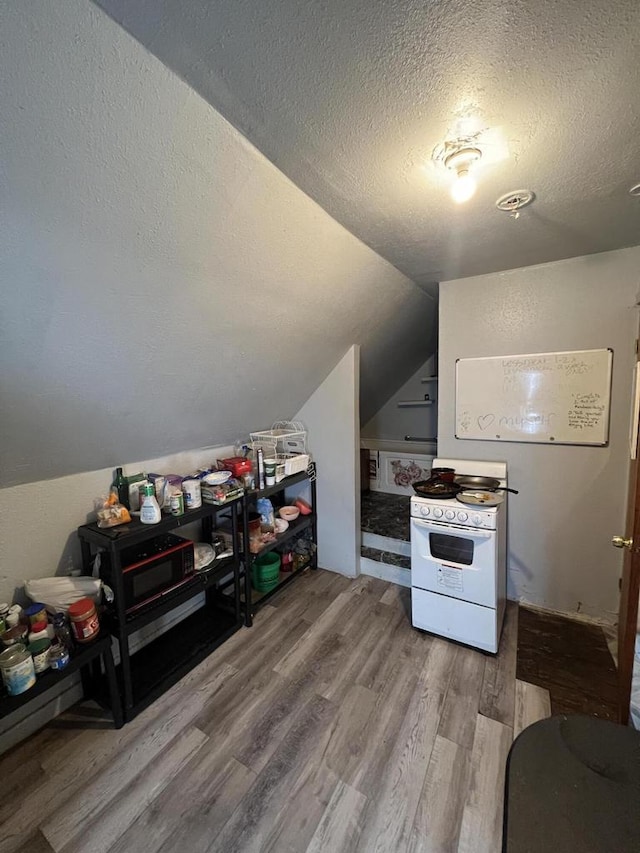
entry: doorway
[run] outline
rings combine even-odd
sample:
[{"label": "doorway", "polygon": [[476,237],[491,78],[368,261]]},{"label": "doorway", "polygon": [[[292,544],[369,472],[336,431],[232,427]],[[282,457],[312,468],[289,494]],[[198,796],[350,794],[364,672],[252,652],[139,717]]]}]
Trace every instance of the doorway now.
[{"label": "doorway", "polygon": [[399,376],[397,391],[361,426],[361,572],[405,586],[410,586],[409,504],[413,492],[412,483],[428,478],[437,450],[437,404],[438,392],[437,355],[433,352],[408,378]]}]

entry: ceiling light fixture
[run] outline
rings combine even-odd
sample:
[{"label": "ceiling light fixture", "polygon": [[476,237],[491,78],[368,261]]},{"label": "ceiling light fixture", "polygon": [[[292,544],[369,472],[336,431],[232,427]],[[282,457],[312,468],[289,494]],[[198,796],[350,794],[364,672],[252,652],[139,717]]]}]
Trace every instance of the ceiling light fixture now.
[{"label": "ceiling light fixture", "polygon": [[638,183],[630,188],[629,190],[629,194],[634,197],[640,197],[640,183]]},{"label": "ceiling light fixture", "polygon": [[451,197],[457,203],[463,203],[469,200],[475,193],[478,184],[470,173],[472,165],[481,159],[482,153],[478,148],[469,146],[460,146],[445,157],[444,162],[445,166],[457,174],[451,187]]}]

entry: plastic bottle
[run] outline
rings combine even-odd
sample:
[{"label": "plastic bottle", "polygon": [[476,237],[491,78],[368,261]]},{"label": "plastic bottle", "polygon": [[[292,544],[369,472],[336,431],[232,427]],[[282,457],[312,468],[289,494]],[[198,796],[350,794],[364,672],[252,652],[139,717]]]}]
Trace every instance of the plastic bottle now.
[{"label": "plastic bottle", "polygon": [[260,490],[264,489],[266,484],[265,479],[264,453],[262,448],[258,448],[256,456],[257,470],[256,484],[258,489]]},{"label": "plastic bottle", "polygon": [[161,510],[159,505],[155,496],[155,490],[153,484],[143,485],[143,497],[140,512],[140,522],[147,524],[153,524],[161,521]]},{"label": "plastic bottle", "polygon": [[129,496],[129,488],[128,483],[123,474],[123,468],[120,467],[116,469],[116,475],[112,485],[112,487],[117,493],[119,503],[123,505],[128,509],[130,509]]},{"label": "plastic bottle", "polygon": [[47,624],[47,622],[40,622],[31,626],[32,629],[28,635],[28,643],[31,643],[41,639],[53,639],[54,635],[54,631],[53,626]]},{"label": "plastic bottle", "polygon": [[61,612],[55,614],[53,617],[53,626],[58,643],[61,643],[70,652],[73,648],[73,641],[69,625],[65,614]]},{"label": "plastic bottle", "polygon": [[6,624],[8,628],[14,627],[18,625],[21,620],[22,614],[22,608],[18,605],[14,605],[10,607],[6,617]]}]

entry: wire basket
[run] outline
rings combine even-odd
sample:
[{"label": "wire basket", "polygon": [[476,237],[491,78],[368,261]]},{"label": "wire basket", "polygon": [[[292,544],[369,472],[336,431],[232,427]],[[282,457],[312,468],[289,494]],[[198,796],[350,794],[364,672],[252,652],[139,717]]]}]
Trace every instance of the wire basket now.
[{"label": "wire basket", "polygon": [[307,432],[301,423],[289,421],[279,421],[274,423],[270,430],[250,432],[251,444],[254,453],[261,447],[265,458],[276,458],[276,481],[280,482],[284,478],[307,470],[310,460],[306,445]]},{"label": "wire basket", "polygon": [[287,456],[293,454],[302,454],[307,453],[306,441],[308,433],[301,422],[288,421],[276,421],[270,430],[249,433],[254,451],[261,447],[265,451],[270,450],[271,454]]}]

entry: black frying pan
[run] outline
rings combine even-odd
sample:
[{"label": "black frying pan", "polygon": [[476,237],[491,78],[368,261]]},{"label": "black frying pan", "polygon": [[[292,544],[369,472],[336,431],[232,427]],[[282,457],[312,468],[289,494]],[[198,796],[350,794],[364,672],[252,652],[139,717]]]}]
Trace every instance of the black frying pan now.
[{"label": "black frying pan", "polygon": [[454,478],[454,484],[460,485],[463,490],[482,490],[491,492],[502,491],[518,494],[519,492],[514,489],[500,486],[500,481],[494,478],[482,476],[468,475],[456,475]]},{"label": "black frying pan", "polygon": [[414,490],[417,495],[424,498],[435,499],[449,499],[454,497],[464,488],[456,483],[438,480],[436,477],[431,479],[417,482],[412,484]]}]

